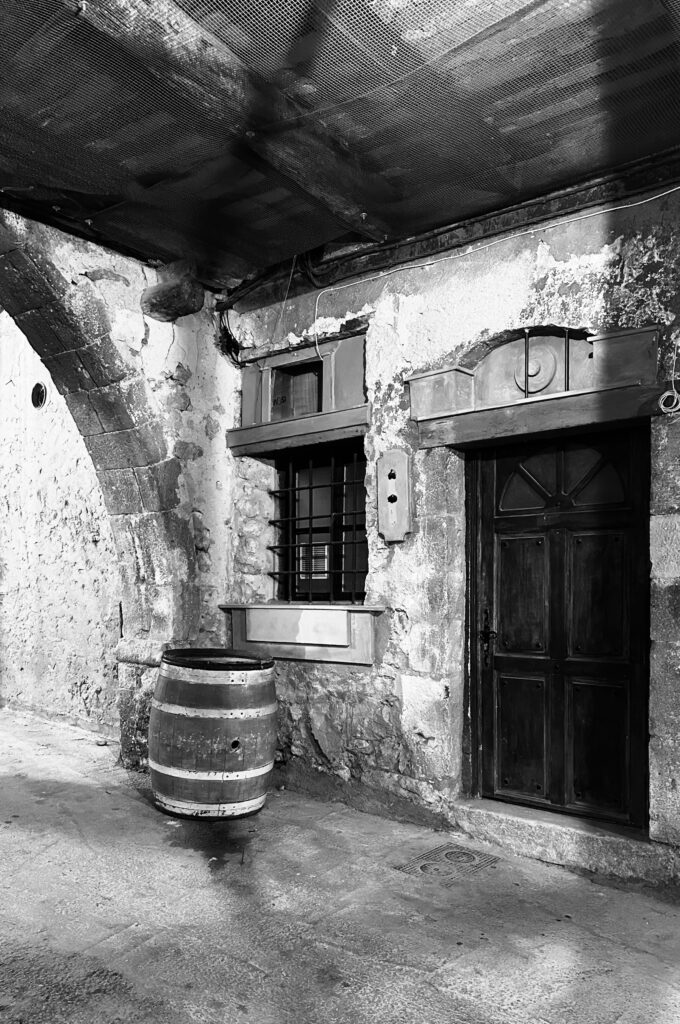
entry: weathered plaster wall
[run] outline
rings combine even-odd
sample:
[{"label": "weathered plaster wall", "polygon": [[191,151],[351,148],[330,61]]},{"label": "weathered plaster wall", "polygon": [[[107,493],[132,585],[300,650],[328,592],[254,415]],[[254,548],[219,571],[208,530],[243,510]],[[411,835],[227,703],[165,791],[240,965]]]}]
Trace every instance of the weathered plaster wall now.
[{"label": "weathered plaster wall", "polygon": [[[251,355],[298,344],[304,336],[332,334],[343,320],[364,313],[372,318],[367,336],[366,382],[374,418],[365,442],[368,459],[367,500],[370,559],[367,602],[385,604],[383,653],[371,671],[350,671],[291,662],[279,665],[279,692],[283,702],[282,753],[292,763],[368,784],[385,794],[402,793],[431,808],[455,817],[455,799],[465,790],[464,719],[468,709],[465,691],[465,530],[463,460],[451,450],[416,451],[404,378],[412,373],[480,357],[498,332],[527,325],[553,323],[603,330],[662,324],[662,376],[668,372],[675,344],[679,343],[680,202],[677,193],[624,210],[590,210],[578,218],[526,229],[519,221],[517,235],[487,240],[472,251],[458,250],[433,263],[405,268],[292,299],[285,304],[231,317],[235,332]],[[650,715],[650,831],[653,839],[680,842],[680,420],[663,418],[654,420],[651,544],[653,583]],[[240,535],[227,597],[236,600],[271,596],[268,555],[256,531],[267,515],[267,470],[241,459],[235,492]],[[413,453],[417,514],[416,532],[401,545],[386,546],[376,532],[375,458],[394,445]]]},{"label": "weathered plaster wall", "polygon": [[[116,645],[119,637],[119,606],[122,590],[113,535],[94,467],[64,400],[53,385],[40,360],[9,316],[0,312],[0,379],[2,394],[0,405],[0,516],[3,529],[0,562],[0,701],[52,713],[106,732],[115,731],[117,687]],[[49,398],[43,408],[35,409],[30,394],[37,381],[45,384]]]},{"label": "weathered plaster wall", "polygon": [[116,646],[124,743],[134,758],[137,742],[142,743],[145,712],[162,646],[194,643],[205,645],[218,641],[223,622],[215,601],[223,592],[229,549],[230,473],[224,431],[232,424],[238,372],[218,348],[219,324],[209,297],[202,311],[167,324],[144,317],[140,304],[144,290],[158,281],[156,271],[106,250],[5,212],[0,214],[0,302],[22,330],[64,399],[93,465],[109,519],[121,576],[120,635]]}]

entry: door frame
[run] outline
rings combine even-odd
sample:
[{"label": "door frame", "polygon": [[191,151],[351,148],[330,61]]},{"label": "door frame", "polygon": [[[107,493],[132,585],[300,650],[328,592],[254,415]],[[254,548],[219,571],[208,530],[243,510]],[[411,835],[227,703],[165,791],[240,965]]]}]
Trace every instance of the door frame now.
[{"label": "door frame", "polygon": [[[465,455],[465,493],[467,581],[466,596],[466,638],[464,687],[467,721],[463,737],[463,785],[470,796],[483,797],[483,756],[482,676],[480,662],[480,645],[478,641],[479,615],[478,605],[480,577],[482,566],[482,529],[478,512],[481,505],[481,461],[500,448],[517,446],[518,437],[496,439],[490,438],[487,443],[466,447],[461,453]],[[639,624],[643,637],[644,662],[642,666],[643,677],[646,681],[644,724],[645,745],[641,763],[644,767],[644,826],[624,826],[647,834],[649,822],[649,721],[651,564],[649,560],[649,536],[651,473],[651,443],[648,443],[646,457],[641,476],[643,508],[642,513],[645,521],[646,557],[650,569],[645,578],[645,592],[641,597],[640,606],[645,610],[644,621]],[[529,445],[546,441],[586,437],[590,434],[640,429],[640,418],[609,424],[596,423],[576,428],[546,431],[523,435],[521,440]],[[567,819],[587,820],[597,823],[600,819],[590,816],[579,816],[556,807],[544,809]],[[514,801],[510,803],[499,799],[498,803],[538,810]],[[650,442],[650,420],[645,417]],[[617,827],[605,822],[606,827]]]}]

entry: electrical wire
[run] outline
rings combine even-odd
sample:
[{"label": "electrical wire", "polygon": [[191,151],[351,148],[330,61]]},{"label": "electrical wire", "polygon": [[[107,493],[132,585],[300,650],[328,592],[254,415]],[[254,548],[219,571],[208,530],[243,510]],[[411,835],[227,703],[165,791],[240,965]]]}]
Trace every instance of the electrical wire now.
[{"label": "electrical wire", "polygon": [[274,328],[272,339],[274,341],[276,340],[276,336],[284,314],[285,308],[289,293],[295,268],[297,257],[294,255],[292,259],[290,272],[284,296],[278,318]]},{"label": "electrical wire", "polygon": [[678,348],[678,342],[674,342],[670,387],[658,398],[658,405],[661,412],[668,416],[675,416],[680,410],[680,395],[676,383],[676,367]]}]

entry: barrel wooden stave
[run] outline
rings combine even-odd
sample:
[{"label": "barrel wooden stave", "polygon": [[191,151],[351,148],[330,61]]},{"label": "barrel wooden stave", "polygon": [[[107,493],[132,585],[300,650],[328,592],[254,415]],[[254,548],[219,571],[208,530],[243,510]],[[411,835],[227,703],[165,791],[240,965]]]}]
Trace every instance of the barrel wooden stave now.
[{"label": "barrel wooden stave", "polygon": [[192,717],[182,714],[173,714],[152,706],[150,724],[150,750],[154,750],[153,759],[156,763],[175,768],[202,772],[231,771],[259,768],[273,760],[275,748],[272,725],[276,718],[276,710],[261,718],[223,719]]},{"label": "barrel wooden stave", "polygon": [[[264,669],[241,670],[246,657],[232,672],[223,668],[205,669],[162,663],[151,709],[149,732],[149,759],[152,787],[157,803],[172,813],[200,817],[237,817],[257,811],[265,802],[267,786],[274,760],[276,741],[276,700],[272,664]],[[199,652],[191,652],[200,662]]]}]

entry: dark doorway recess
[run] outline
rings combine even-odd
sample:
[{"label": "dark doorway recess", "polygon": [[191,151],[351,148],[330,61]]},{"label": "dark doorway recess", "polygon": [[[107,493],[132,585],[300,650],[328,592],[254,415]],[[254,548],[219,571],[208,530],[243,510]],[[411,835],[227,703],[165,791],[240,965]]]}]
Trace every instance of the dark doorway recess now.
[{"label": "dark doorway recess", "polygon": [[647,824],[647,736],[649,609],[649,424],[629,428],[568,435],[491,448],[468,457],[471,543],[471,692],[480,760],[478,767],[479,791],[486,797],[641,827]]}]

